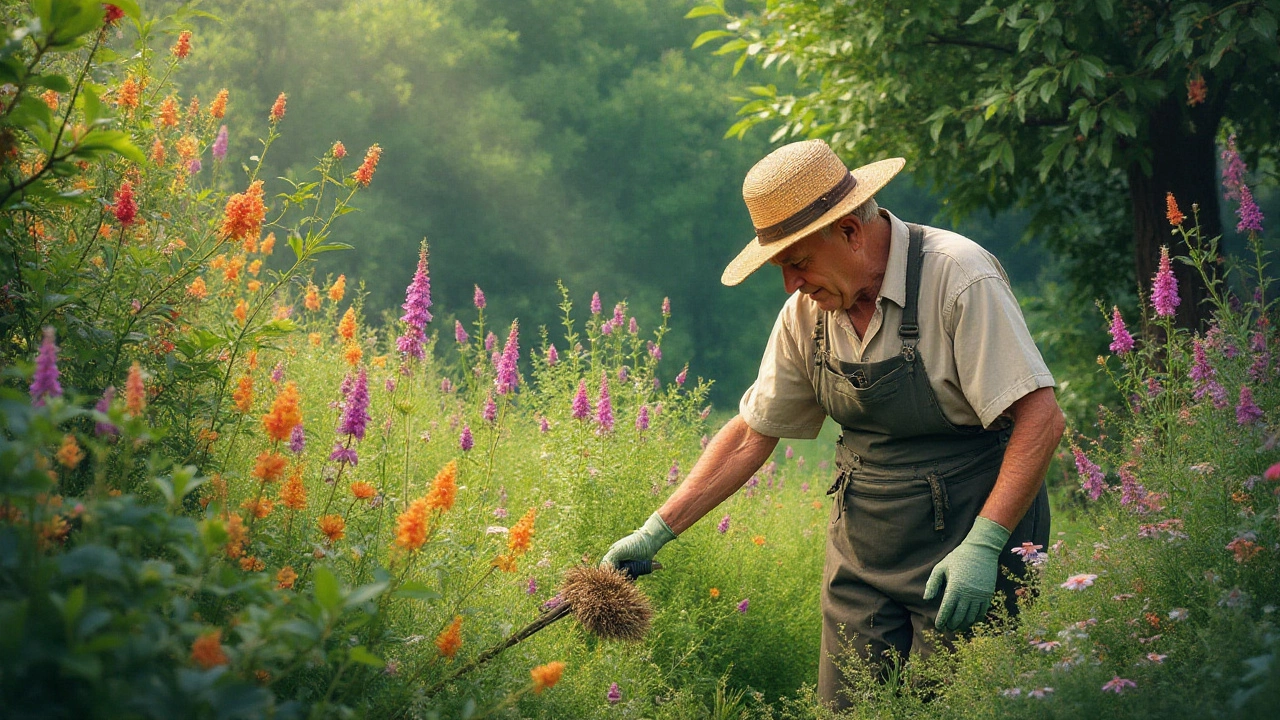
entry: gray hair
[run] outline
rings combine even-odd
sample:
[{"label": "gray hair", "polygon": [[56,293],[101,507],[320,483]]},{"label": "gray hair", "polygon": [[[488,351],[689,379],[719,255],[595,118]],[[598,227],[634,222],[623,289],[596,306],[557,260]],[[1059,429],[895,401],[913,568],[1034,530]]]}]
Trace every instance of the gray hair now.
[{"label": "gray hair", "polygon": [[846,215],[827,225],[820,229],[823,239],[829,239],[832,235],[836,224],[841,219],[850,215],[857,217],[864,225],[872,222],[879,217],[879,206],[873,196],[856,207]]}]

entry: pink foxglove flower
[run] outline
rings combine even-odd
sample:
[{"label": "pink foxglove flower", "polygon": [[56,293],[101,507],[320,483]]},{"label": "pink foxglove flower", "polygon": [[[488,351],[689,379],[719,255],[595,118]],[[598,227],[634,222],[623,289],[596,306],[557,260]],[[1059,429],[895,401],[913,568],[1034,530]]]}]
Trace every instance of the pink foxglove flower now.
[{"label": "pink foxglove flower", "polygon": [[1263,418],[1264,413],[1255,402],[1251,390],[1247,385],[1240,388],[1238,403],[1236,407],[1236,417],[1238,425],[1250,425],[1255,423]]},{"label": "pink foxglove flower", "polygon": [[590,306],[591,315],[599,315],[602,311],[602,305],[599,293],[595,292],[593,295]]},{"label": "pink foxglove flower", "polygon": [[572,417],[579,420],[585,420],[591,415],[591,407],[587,396],[587,392],[585,380],[580,380],[579,386],[572,403]]},{"label": "pink foxglove flower", "polygon": [[513,392],[516,388],[519,380],[518,375],[519,346],[518,341],[518,320],[513,320],[497,369],[497,376],[495,380],[497,392],[501,395]]},{"label": "pink foxglove flower", "polygon": [[1109,348],[1113,354],[1123,355],[1131,351],[1134,346],[1134,339],[1126,328],[1122,317],[1118,307],[1113,306],[1113,314],[1112,323],[1109,331],[1113,340]]},{"label": "pink foxglove flower", "polygon": [[558,364],[559,358],[558,352],[554,344],[549,344],[547,352],[546,359],[548,366],[554,366]]},{"label": "pink foxglove flower", "polygon": [[465,452],[471,450],[474,446],[474,440],[472,432],[468,424],[465,423],[459,439],[459,446],[461,450]]},{"label": "pink foxglove flower", "polygon": [[644,431],[648,429],[650,424],[650,420],[649,409],[647,405],[642,405],[637,414],[636,423],[637,430]]},{"label": "pink foxglove flower", "polygon": [[1262,221],[1264,217],[1257,205],[1249,188],[1242,184],[1240,188],[1240,203],[1235,215],[1240,219],[1235,230],[1239,233],[1254,232],[1259,234],[1263,233]]},{"label": "pink foxglove flower", "polygon": [[661,308],[661,311],[664,317],[671,315],[671,305],[669,297],[664,297]]},{"label": "pink foxglove flower", "polygon": [[459,345],[469,343],[469,336],[460,321],[455,320],[455,340]]},{"label": "pink foxglove flower", "polygon": [[367,382],[367,371],[362,367],[344,401],[344,407],[337,433],[341,435],[351,436],[358,440],[363,440],[366,430],[367,424],[370,418],[368,411],[369,397]]},{"label": "pink foxglove flower", "polygon": [[1151,300],[1153,307],[1158,315],[1164,317],[1172,317],[1180,303],[1180,298],[1178,294],[1177,282],[1172,270],[1167,246],[1162,246],[1159,266],[1153,281]]},{"label": "pink foxglove flower", "polygon": [[1098,500],[1105,489],[1104,475],[1100,467],[1087,458],[1080,448],[1072,448],[1078,473],[1082,480],[1082,487],[1088,495],[1091,500]]},{"label": "pink foxglove flower", "polygon": [[491,393],[486,398],[482,412],[482,417],[486,422],[491,424],[496,421],[497,411],[496,404]]},{"label": "pink foxglove flower", "polygon": [[678,386],[682,386],[687,378],[687,374],[688,368],[687,363],[679,374],[675,377],[675,381]]},{"label": "pink foxglove flower", "polygon": [[728,530],[730,526],[730,515],[726,514],[718,524],[716,530],[721,534],[725,534]]},{"label": "pink foxglove flower", "polygon": [[402,353],[420,360],[424,358],[425,325],[433,319],[428,309],[432,303],[430,295],[430,284],[428,270],[428,253],[425,241],[421,244],[418,264],[414,275],[406,291],[406,300],[402,306],[406,313],[399,319],[407,325],[404,335],[397,339],[397,349]]},{"label": "pink foxglove flower", "polygon": [[607,373],[602,373],[601,384],[597,401],[596,420],[598,427],[597,432],[602,433],[607,433],[612,431],[614,426],[614,420],[610,395],[609,393]]},{"label": "pink foxglove flower", "polygon": [[621,701],[622,696],[617,682],[612,682],[606,694],[606,699],[611,705],[615,705]]},{"label": "pink foxglove flower", "polygon": [[226,125],[222,125],[219,130],[212,147],[212,156],[216,161],[220,161],[224,160],[227,154],[228,146],[228,131]]},{"label": "pink foxglove flower", "polygon": [[294,426],[290,436],[289,448],[294,454],[299,455],[305,450],[305,430],[303,424],[301,423]]},{"label": "pink foxglove flower", "polygon": [[59,381],[60,372],[57,366],[58,356],[58,348],[55,343],[55,329],[48,326],[44,328],[42,341],[36,357],[35,370],[29,389],[34,406],[43,406],[46,397],[62,397],[63,391]]},{"label": "pink foxglove flower", "polygon": [[749,605],[749,598],[744,598],[737,606],[738,612],[742,613],[746,613],[748,609]]},{"label": "pink foxglove flower", "polygon": [[475,285],[474,294],[474,299],[473,297],[475,308],[483,310],[486,306],[486,299],[485,295],[478,285]]},{"label": "pink foxglove flower", "polygon": [[[95,410],[104,414],[108,413],[116,393],[114,386],[108,386],[95,406]],[[114,435],[119,435],[119,430],[113,423],[107,422],[95,422],[95,434],[99,436]]]}]

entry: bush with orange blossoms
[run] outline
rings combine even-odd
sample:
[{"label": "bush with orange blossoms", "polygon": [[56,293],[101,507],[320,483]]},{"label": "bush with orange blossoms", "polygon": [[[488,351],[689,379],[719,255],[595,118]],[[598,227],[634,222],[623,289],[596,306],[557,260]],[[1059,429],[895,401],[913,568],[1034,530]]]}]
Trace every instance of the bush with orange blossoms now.
[{"label": "bush with orange blossoms", "polygon": [[246,356],[246,366],[251,370],[255,370],[259,368],[258,350],[254,349],[248,352]]},{"label": "bush with orange blossoms", "polygon": [[189,54],[191,50],[191,45],[192,31],[185,30],[180,32],[177,40],[170,50],[172,55],[179,59],[185,59]]},{"label": "bush with orange blossoms", "polygon": [[323,338],[322,334],[318,332],[312,332],[308,334],[308,341],[310,345],[314,347],[318,347],[321,343]]},{"label": "bush with orange blossoms", "polygon": [[274,507],[274,502],[267,498],[260,498],[256,499],[247,499],[240,506],[249,512],[255,519],[264,519],[269,516]]},{"label": "bush with orange blossoms", "polygon": [[450,460],[437,474],[433,480],[425,500],[428,508],[433,510],[448,511],[453,507],[456,498],[457,488],[456,480],[457,468],[457,460]]},{"label": "bush with orange blossoms", "polygon": [[349,342],[344,345],[343,354],[345,362],[352,367],[358,366],[363,356],[363,350],[359,343],[353,342]]},{"label": "bush with orange blossoms", "polygon": [[250,293],[256,293],[261,289],[262,283],[257,280],[250,280],[246,285],[246,290]]},{"label": "bush with orange blossoms", "polygon": [[232,314],[235,319],[242,325],[247,321],[248,305],[246,301],[242,298],[239,298]]},{"label": "bush with orange blossoms", "polygon": [[1185,217],[1178,207],[1176,200],[1172,192],[1166,193],[1166,204],[1167,210],[1166,215],[1167,219],[1171,226],[1176,227],[1181,225],[1184,221]]},{"label": "bush with orange blossoms", "polygon": [[75,438],[73,434],[66,434],[56,455],[57,460],[65,467],[71,469],[75,468],[84,458],[84,454]]},{"label": "bush with orange blossoms", "polygon": [[187,286],[186,291],[189,296],[198,299],[205,299],[208,293],[207,286],[203,277],[199,276]]},{"label": "bush with orange blossoms", "polygon": [[252,377],[246,374],[240,377],[237,383],[237,387],[232,394],[232,399],[236,410],[241,413],[249,413],[252,409],[254,398],[254,385]]},{"label": "bush with orange blossoms", "polygon": [[379,161],[382,151],[378,144],[374,144],[367,151],[363,161],[357,170],[353,172],[352,176],[362,187],[367,187],[370,183]]},{"label": "bush with orange blossoms", "polygon": [[517,557],[528,551],[531,546],[534,533],[534,522],[537,509],[531,506],[522,518],[510,529],[508,537],[508,546],[513,556]]},{"label": "bush with orange blossoms", "polygon": [[285,590],[293,588],[298,576],[296,571],[290,566],[285,566],[278,571],[275,577],[277,584],[277,589]]},{"label": "bush with orange blossoms", "polygon": [[263,451],[256,458],[252,476],[257,478],[264,482],[276,482],[283,476],[288,464],[288,460],[284,455],[271,451]]},{"label": "bush with orange blossoms", "polygon": [[229,95],[227,88],[224,88],[219,91],[210,105],[209,111],[211,116],[216,119],[220,119],[225,116],[226,108]]},{"label": "bush with orange blossoms", "polygon": [[429,508],[426,498],[419,498],[410,503],[409,507],[398,516],[397,521],[395,542],[398,547],[410,551],[418,550],[425,542],[428,536],[429,520]]},{"label": "bush with orange blossoms", "polygon": [[214,629],[201,634],[191,645],[191,658],[194,663],[207,670],[223,665],[228,665],[230,661],[221,644],[221,629]]},{"label": "bush with orange blossoms", "polygon": [[327,538],[330,543],[336,542],[342,539],[345,535],[345,528],[346,524],[343,515],[329,514],[318,518],[317,523],[320,530]]},{"label": "bush with orange blossoms", "polygon": [[368,500],[376,496],[377,492],[375,487],[370,483],[363,481],[357,481],[350,484],[350,490],[354,498],[358,500]]},{"label": "bush with orange blossoms", "polygon": [[345,289],[346,281],[345,274],[340,274],[328,290],[328,296],[331,301],[336,303],[342,300],[345,294]]},{"label": "bush with orange blossoms", "polygon": [[195,158],[198,153],[198,146],[196,138],[190,135],[186,135],[178,139],[175,144],[175,150],[178,155],[179,159],[185,162]]},{"label": "bush with orange blossoms", "polygon": [[261,572],[265,567],[265,562],[256,556],[247,556],[240,559],[239,564],[242,570],[246,572]]},{"label": "bush with orange blossoms", "polygon": [[452,659],[460,648],[462,644],[460,629],[462,621],[462,616],[457,615],[449,626],[438,635],[435,639],[435,643],[441,655],[447,658]]},{"label": "bush with orange blossoms", "polygon": [[249,235],[258,235],[261,230],[261,224],[265,216],[266,209],[263,199],[263,180],[255,180],[245,192],[233,194],[226,202],[222,227],[222,234],[231,239],[242,240]]},{"label": "bush with orange blossoms", "polygon": [[301,410],[299,406],[299,394],[296,382],[288,381],[277,394],[269,413],[263,417],[263,425],[270,439],[279,442],[287,442],[290,438],[293,429],[303,421]]},{"label": "bush with orange blossoms", "polygon": [[116,106],[131,111],[137,108],[139,104],[141,89],[133,75],[129,75],[116,91]]},{"label": "bush with orange blossoms", "polygon": [[305,510],[307,503],[306,487],[302,480],[302,465],[296,465],[294,471],[281,488],[279,498],[281,502],[286,508],[296,511]]},{"label": "bush with orange blossoms", "polygon": [[158,111],[158,115],[159,125],[163,127],[175,127],[179,124],[178,111],[176,100],[173,96],[168,96],[161,104]]},{"label": "bush with orange blossoms", "polygon": [[195,121],[200,110],[200,103],[198,97],[193,96],[188,106],[188,113],[187,117],[189,125]]},{"label": "bush with orange blossoms", "polygon": [[540,693],[544,690],[552,687],[558,683],[561,678],[565,667],[565,663],[560,661],[555,661],[535,667],[530,672],[534,684],[533,688],[535,693]]},{"label": "bush with orange blossoms", "polygon": [[256,277],[259,273],[261,269],[263,261],[260,259],[255,259],[247,265],[247,270],[252,276]]},{"label": "bush with orange blossoms", "polygon": [[304,307],[310,311],[318,311],[320,308],[321,300],[317,288],[314,284],[308,283],[304,297]]},{"label": "bush with orange blossoms", "polygon": [[225,529],[227,533],[228,540],[224,547],[225,554],[232,559],[239,559],[244,554],[244,546],[248,539],[248,530],[239,514],[231,514],[227,519]]},{"label": "bush with orange blossoms", "polygon": [[166,158],[166,153],[163,141],[157,137],[153,142],[150,152],[149,159],[155,165],[163,165]]},{"label": "bush with orange blossoms", "polygon": [[132,417],[139,417],[144,413],[146,405],[146,390],[143,380],[141,367],[136,360],[131,366],[126,381],[126,410]]},{"label": "bush with orange blossoms", "polygon": [[244,255],[238,255],[229,257],[224,272],[224,279],[229,283],[236,282],[239,278],[240,271],[244,268],[246,259]]},{"label": "bush with orange blossoms", "polygon": [[338,325],[337,330],[338,335],[344,340],[350,341],[354,338],[357,330],[354,307],[349,307],[342,317]]},{"label": "bush with orange blossoms", "polygon": [[276,239],[274,233],[269,233],[260,243],[258,252],[265,256],[270,256],[273,251]]},{"label": "bush with orange blossoms", "polygon": [[270,122],[275,123],[283,119],[286,109],[286,93],[281,92],[277,97],[272,106],[269,115]]},{"label": "bush with orange blossoms", "polygon": [[492,566],[503,572],[515,572],[517,569],[517,560],[515,556],[506,554],[499,554],[491,563]]},{"label": "bush with orange blossoms", "polygon": [[55,111],[58,109],[59,101],[59,94],[54,90],[46,90],[41,96],[41,98],[49,109]]}]

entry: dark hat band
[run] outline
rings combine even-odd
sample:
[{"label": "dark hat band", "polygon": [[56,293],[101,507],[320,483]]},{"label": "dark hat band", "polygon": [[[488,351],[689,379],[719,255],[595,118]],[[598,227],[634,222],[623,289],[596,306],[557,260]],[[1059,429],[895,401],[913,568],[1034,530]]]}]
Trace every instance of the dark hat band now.
[{"label": "dark hat band", "polygon": [[763,228],[756,228],[756,234],[759,242],[763,244],[780,240],[807,226],[833,208],[853,191],[858,183],[852,174],[846,173],[842,179],[831,189],[791,216],[776,224]]}]

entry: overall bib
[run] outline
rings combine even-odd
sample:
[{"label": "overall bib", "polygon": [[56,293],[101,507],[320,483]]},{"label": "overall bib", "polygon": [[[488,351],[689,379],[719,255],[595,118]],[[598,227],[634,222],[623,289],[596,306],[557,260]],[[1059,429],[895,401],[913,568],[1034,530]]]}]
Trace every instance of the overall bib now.
[{"label": "overall bib", "polygon": [[[849,363],[836,359],[829,350],[826,312],[821,314],[814,331],[815,392],[819,404],[844,429],[836,447],[837,479],[827,494],[835,496],[827,536],[821,605],[823,620],[818,688],[822,701],[845,709],[850,701],[842,695],[843,677],[832,656],[854,651],[864,658],[877,662],[885,651],[894,647],[904,658],[912,651],[924,655],[932,651],[926,631],[936,632],[945,644],[955,635],[933,630],[943,593],[928,601],[922,599],[928,577],[936,564],[965,539],[996,481],[1011,430],[954,425],[942,414],[916,346],[919,336],[917,301],[922,263],[922,227],[910,225],[905,304],[898,332],[902,345],[899,355],[879,362]],[[1015,611],[1015,582],[1006,576],[1024,572],[1022,560],[1008,551],[1027,541],[1046,545],[1050,521],[1047,493],[1044,484],[1002,553],[997,591],[1004,591],[1008,610]]]}]

